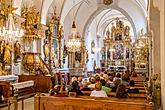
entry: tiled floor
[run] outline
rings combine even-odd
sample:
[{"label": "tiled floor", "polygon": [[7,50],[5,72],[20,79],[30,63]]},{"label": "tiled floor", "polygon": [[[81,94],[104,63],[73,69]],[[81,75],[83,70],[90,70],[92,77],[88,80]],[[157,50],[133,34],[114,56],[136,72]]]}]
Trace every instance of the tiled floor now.
[{"label": "tiled floor", "polygon": [[[24,101],[24,110],[34,110],[34,97],[31,98],[27,99]],[[18,110],[21,110],[22,108],[21,101],[19,101],[18,108]],[[3,107],[5,108],[0,108],[0,110],[8,110],[8,107]],[[14,110],[13,103],[10,108],[10,110]]]}]

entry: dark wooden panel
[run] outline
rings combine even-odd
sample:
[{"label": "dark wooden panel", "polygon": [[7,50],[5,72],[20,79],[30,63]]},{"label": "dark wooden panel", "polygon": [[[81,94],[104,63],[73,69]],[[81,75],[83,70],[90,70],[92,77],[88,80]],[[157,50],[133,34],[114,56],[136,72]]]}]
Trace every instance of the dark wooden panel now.
[{"label": "dark wooden panel", "polygon": [[50,89],[52,84],[51,79],[51,77],[47,76],[42,76],[28,75],[19,75],[19,77],[18,82],[22,82],[26,81],[33,80],[35,85],[34,86],[35,92],[45,92],[45,93],[49,92]]}]

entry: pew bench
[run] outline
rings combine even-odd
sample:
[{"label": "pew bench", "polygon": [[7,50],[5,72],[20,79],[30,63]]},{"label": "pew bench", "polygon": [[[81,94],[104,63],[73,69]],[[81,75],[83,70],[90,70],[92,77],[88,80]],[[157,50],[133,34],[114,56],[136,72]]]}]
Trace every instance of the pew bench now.
[{"label": "pew bench", "polygon": [[[146,97],[147,97],[145,93],[128,93],[129,98],[141,98],[146,99]],[[107,95],[110,97],[115,97],[116,95],[116,93],[114,92],[107,92]],[[92,91],[82,91],[83,94],[89,96],[90,96],[91,92]]]},{"label": "pew bench", "polygon": [[83,97],[84,96],[78,97],[62,97],[44,96],[35,96],[35,110],[153,110],[153,106],[149,104],[150,103],[145,100],[141,99],[132,99],[124,98],[126,99],[110,98],[96,98],[87,96]]}]

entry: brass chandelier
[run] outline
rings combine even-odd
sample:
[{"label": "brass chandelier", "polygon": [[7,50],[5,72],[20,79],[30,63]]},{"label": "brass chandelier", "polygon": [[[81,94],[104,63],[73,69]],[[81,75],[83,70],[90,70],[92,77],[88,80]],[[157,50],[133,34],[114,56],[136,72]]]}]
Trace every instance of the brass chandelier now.
[{"label": "brass chandelier", "polygon": [[73,21],[72,28],[72,37],[74,38],[68,40],[70,41],[67,42],[67,46],[69,51],[74,52],[79,51],[81,47],[81,41],[77,33],[75,22],[76,21]]}]

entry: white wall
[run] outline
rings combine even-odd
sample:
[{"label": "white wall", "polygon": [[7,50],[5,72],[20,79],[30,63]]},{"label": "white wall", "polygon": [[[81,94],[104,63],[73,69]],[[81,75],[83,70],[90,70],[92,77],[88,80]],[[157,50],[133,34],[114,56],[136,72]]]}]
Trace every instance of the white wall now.
[{"label": "white wall", "polygon": [[90,26],[87,33],[86,32],[85,40],[85,44],[88,51],[88,56],[89,60],[87,64],[87,71],[93,71],[94,61],[95,59],[96,63],[96,68],[100,68],[100,60],[101,56],[100,53],[91,54],[91,43],[93,39],[95,43],[95,47],[100,48],[99,46],[101,46],[101,40],[100,38],[100,42],[97,42],[96,28],[97,24],[96,25],[95,21],[93,21]]}]

